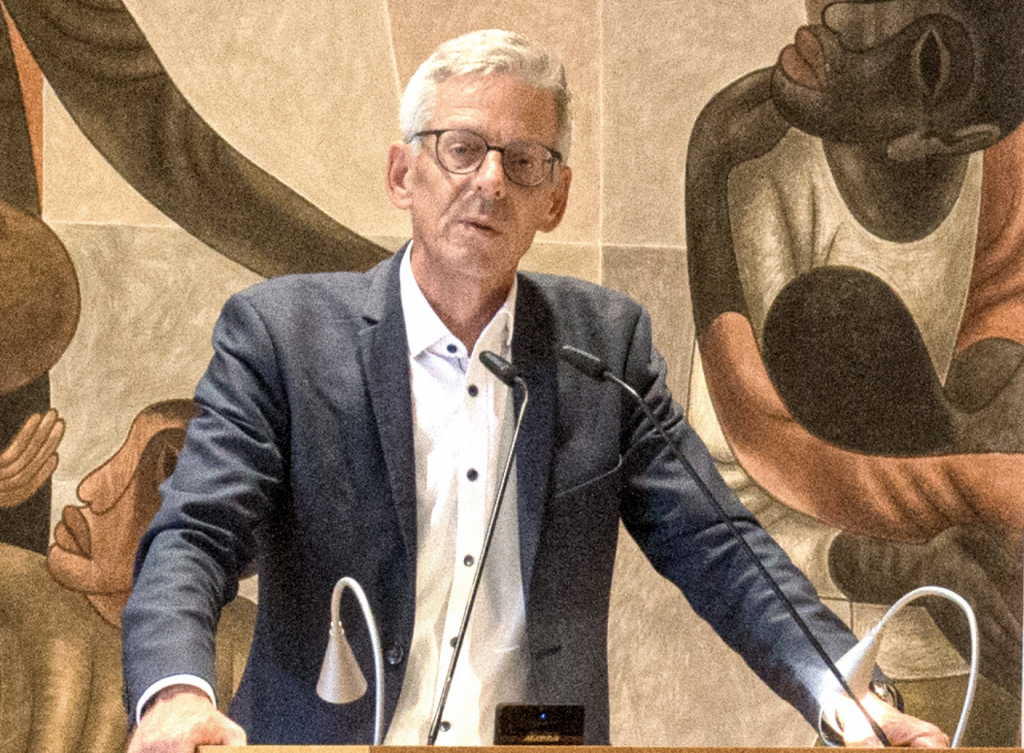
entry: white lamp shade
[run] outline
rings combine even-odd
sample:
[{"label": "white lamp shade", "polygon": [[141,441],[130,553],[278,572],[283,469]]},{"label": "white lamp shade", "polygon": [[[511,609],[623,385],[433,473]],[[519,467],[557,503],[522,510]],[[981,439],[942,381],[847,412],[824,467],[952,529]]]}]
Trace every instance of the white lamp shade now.
[{"label": "white lamp shade", "polygon": [[862,699],[868,692],[872,679],[879,647],[878,635],[880,626],[876,626],[862,639],[836,662],[836,666],[847,682],[857,699]]},{"label": "white lamp shade", "polygon": [[368,684],[353,654],[340,622],[334,622],[330,629],[329,640],[317,685],[318,696],[325,701],[336,704],[347,704],[359,699],[366,693]]}]

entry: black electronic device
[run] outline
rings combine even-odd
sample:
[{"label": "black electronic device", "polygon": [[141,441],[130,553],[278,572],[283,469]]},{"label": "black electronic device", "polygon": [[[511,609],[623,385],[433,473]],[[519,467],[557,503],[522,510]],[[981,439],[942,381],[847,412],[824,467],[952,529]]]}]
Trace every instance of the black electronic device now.
[{"label": "black electronic device", "polygon": [[494,745],[582,745],[584,737],[584,707],[580,705],[544,705],[498,704],[495,714]]}]

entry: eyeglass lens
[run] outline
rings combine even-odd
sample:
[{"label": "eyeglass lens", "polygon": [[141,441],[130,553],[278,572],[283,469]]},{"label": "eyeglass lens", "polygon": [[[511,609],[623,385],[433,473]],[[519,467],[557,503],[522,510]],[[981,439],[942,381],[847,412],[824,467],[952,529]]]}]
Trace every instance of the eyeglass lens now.
[{"label": "eyeglass lens", "polygon": [[[554,158],[549,149],[536,142],[515,141],[499,149],[502,154],[502,167],[509,180],[522,186],[536,186],[549,175]],[[437,135],[436,148],[438,159],[445,169],[456,174],[465,174],[475,171],[483,162],[490,147],[480,135],[469,131],[449,130]]]}]

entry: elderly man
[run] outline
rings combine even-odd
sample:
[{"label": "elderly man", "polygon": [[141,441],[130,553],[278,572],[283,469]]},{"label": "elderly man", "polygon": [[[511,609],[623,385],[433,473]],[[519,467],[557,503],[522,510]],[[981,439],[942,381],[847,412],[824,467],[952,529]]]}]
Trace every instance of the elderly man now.
[{"label": "elderly man", "polygon": [[[731,494],[666,389],[664,363],[652,347],[649,318],[640,306],[621,295],[575,280],[516,272],[537,230],[550,231],[561,221],[568,197],[569,97],[560,63],[518,35],[488,30],[443,44],[414,76],[404,95],[401,117],[404,140],[390,148],[386,180],[391,201],[412,215],[412,244],[368,273],[286,277],[262,284],[229,300],[214,333],[215,355],[195,394],[199,408],[174,475],[163,488],[164,503],[141,547],[136,586],[123,617],[126,685],[130,713],[140,719],[130,750],[188,750],[200,743],[311,744],[367,742],[373,719],[370,697],[339,707],[315,696],[331,588],[339,576],[353,576],[367,590],[385,649],[387,742],[423,744],[475,568],[515,410],[521,400],[483,367],[478,356],[487,349],[515,363],[531,390],[518,455],[438,742],[445,745],[489,743],[496,702],[583,704],[587,743],[608,743],[607,610],[617,531],[621,519],[657,569],[681,588],[694,606],[770,685],[814,721],[824,665],[729,530],[638,408],[610,384],[592,380],[556,358],[563,343],[594,353],[640,392],[830,653],[839,657],[855,639],[819,601],[808,583]],[[255,560],[260,573],[259,612],[246,675],[226,719],[213,706],[211,640],[219,607],[234,593],[239,574]],[[875,700],[869,702],[894,743],[945,744],[942,732]],[[368,645],[353,631],[355,655],[368,667]]]}]

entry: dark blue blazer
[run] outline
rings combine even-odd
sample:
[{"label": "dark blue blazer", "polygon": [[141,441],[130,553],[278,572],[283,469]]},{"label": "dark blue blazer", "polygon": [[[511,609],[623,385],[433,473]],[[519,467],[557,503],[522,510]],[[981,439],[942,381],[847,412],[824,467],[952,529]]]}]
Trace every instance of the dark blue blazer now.
[{"label": "dark blue blazer", "polygon": [[[331,706],[316,697],[315,686],[327,639],[330,593],[338,577],[350,575],[362,584],[374,609],[386,655],[386,720],[391,721],[402,683],[414,622],[416,523],[413,435],[407,344],[400,302],[397,255],[365,274],[323,274],[286,277],[265,282],[228,300],[215,330],[213,359],[195,394],[202,413],[192,422],[176,471],[163,487],[164,504],[140,546],[135,589],[124,613],[124,673],[129,709],[153,681],[180,672],[214,679],[213,636],[220,607],[236,594],[238,576],[255,560],[260,575],[258,616],[247,670],[230,710],[256,744],[370,743],[372,736],[372,694],[347,706]],[[825,667],[681,465],[672,458],[640,411],[612,384],[591,380],[556,358],[562,343],[598,354],[621,377],[638,389],[835,657],[855,642],[851,635],[722,481],[709,456],[666,388],[664,362],[652,347],[649,317],[639,305],[622,295],[569,278],[520,273],[512,356],[529,385],[530,398],[517,458],[519,527],[532,693],[536,702],[584,704],[587,744],[608,743],[607,617],[613,564],[620,520],[658,571],[681,588],[692,605],[770,686],[813,721],[819,713],[814,690]],[[368,677],[373,677],[366,638],[351,629],[353,645]],[[361,625],[355,599],[343,601],[346,625]]]}]

